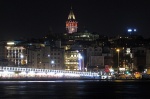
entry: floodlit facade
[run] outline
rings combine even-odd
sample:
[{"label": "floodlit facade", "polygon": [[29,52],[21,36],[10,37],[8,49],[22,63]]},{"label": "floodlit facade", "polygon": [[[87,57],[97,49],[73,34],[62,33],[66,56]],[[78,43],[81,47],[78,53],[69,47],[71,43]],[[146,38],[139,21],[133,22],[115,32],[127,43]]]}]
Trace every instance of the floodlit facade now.
[{"label": "floodlit facade", "polygon": [[15,43],[16,42],[11,41],[13,42],[7,42],[7,45],[5,46],[7,50],[7,58],[11,66],[12,65],[19,66],[23,66],[27,64],[27,63],[26,48],[22,46],[18,46],[20,45],[16,46]]},{"label": "floodlit facade", "polygon": [[65,51],[65,64],[66,70],[72,70],[79,71],[83,71],[84,69],[84,59],[82,55],[79,51],[75,50],[77,51],[67,50],[69,51]]},{"label": "floodlit facade", "polygon": [[97,34],[93,34],[87,31],[83,32],[79,32],[75,33],[69,35],[65,34],[65,38],[68,39],[78,40],[83,41],[93,41],[98,39],[99,37],[99,35]]},{"label": "floodlit facade", "polygon": [[68,16],[68,20],[66,22],[66,27],[67,33],[71,34],[77,32],[77,23],[78,23],[75,18],[75,16],[73,12],[72,7]]}]

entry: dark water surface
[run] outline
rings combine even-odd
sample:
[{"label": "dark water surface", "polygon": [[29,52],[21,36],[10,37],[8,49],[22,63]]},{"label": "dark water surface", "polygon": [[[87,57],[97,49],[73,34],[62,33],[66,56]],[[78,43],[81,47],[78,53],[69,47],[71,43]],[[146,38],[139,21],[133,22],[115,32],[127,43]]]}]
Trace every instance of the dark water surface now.
[{"label": "dark water surface", "polygon": [[135,80],[126,80],[128,81],[120,80],[109,81],[89,80],[55,80],[53,81],[0,81],[0,99],[150,99],[150,81],[148,80],[143,81],[139,80],[133,81]]}]

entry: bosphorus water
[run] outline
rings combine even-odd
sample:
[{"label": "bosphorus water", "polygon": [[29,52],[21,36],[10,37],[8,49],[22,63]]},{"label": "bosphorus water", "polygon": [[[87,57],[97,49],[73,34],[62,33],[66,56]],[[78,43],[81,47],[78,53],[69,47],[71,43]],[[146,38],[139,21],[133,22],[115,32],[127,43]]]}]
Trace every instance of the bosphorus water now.
[{"label": "bosphorus water", "polygon": [[0,99],[150,99],[150,81],[148,80],[53,80],[49,81],[0,81]]}]

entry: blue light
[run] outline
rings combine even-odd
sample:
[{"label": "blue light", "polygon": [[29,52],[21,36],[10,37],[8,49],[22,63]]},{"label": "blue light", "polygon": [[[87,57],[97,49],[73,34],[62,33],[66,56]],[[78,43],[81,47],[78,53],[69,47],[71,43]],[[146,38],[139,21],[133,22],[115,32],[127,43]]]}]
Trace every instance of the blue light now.
[{"label": "blue light", "polygon": [[82,56],[79,52],[78,57],[79,67],[78,65],[79,69],[80,70],[81,70],[82,64],[83,59],[82,61]]},{"label": "blue light", "polygon": [[82,59],[82,57],[80,53],[79,54],[79,59]]},{"label": "blue light", "polygon": [[135,32],[138,30],[134,29],[134,33]]},{"label": "blue light", "polygon": [[132,29],[128,29],[128,32],[132,32]]}]

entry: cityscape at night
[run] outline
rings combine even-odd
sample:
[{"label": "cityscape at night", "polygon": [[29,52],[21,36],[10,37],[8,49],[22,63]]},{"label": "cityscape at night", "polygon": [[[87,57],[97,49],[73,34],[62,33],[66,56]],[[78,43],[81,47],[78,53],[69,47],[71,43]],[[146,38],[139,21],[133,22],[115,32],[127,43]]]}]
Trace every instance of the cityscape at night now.
[{"label": "cityscape at night", "polygon": [[[30,0],[1,0],[0,5],[1,10],[0,23],[0,86],[3,85],[0,90],[3,95],[0,98],[4,99],[8,98],[13,99],[19,99],[23,97],[36,97],[34,93],[28,91],[31,90],[41,90],[41,92],[37,91],[38,96],[46,96],[46,98],[51,97],[55,99],[63,96],[63,98],[88,99],[98,92],[103,96],[107,96],[107,91],[111,93],[110,95],[115,99],[120,95],[120,99],[124,99],[123,97],[138,99],[147,99],[146,93],[150,93],[146,89],[150,88],[149,84],[150,74],[150,46],[149,21],[150,13],[149,11],[150,7],[148,1],[134,1],[124,0],[120,1],[114,0],[104,0],[100,1],[96,0],[46,0],[40,1]],[[135,92],[131,92],[136,89],[141,88],[141,90]],[[25,86],[28,88],[26,89],[18,86]],[[103,88],[106,87],[103,92],[99,89]],[[87,90],[93,90],[93,94]],[[21,90],[25,91],[27,93],[21,93]],[[72,93],[68,92],[73,88]],[[12,84],[14,88],[10,88],[11,84]],[[67,85],[67,83],[71,83],[72,85]],[[112,87],[111,91],[108,86]],[[48,92],[53,89],[52,93]],[[15,95],[11,98],[8,96]],[[132,90],[130,93],[126,91]],[[42,86],[44,83],[46,87]],[[57,94],[59,91],[63,92]],[[10,93],[7,89],[10,89]],[[144,92],[141,92],[142,88]],[[8,93],[4,93],[5,90]],[[89,95],[85,92],[89,92]],[[46,89],[46,91],[42,89]]]}]

